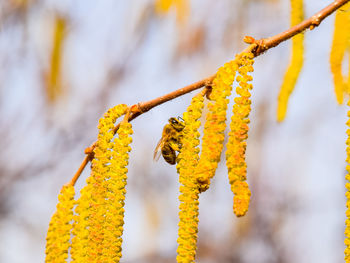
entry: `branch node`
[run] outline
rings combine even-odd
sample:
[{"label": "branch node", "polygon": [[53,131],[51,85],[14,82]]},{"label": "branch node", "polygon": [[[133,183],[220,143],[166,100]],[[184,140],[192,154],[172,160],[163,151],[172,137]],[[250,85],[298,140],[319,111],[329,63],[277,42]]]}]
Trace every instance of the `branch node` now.
[{"label": "branch node", "polygon": [[318,14],[311,17],[311,24],[309,28],[311,29],[309,30],[313,30],[315,27],[319,26],[320,22],[321,24],[320,14]]},{"label": "branch node", "polygon": [[205,88],[211,88],[212,86],[212,80],[210,79],[206,79],[204,83]]},{"label": "branch node", "polygon": [[91,146],[87,147],[84,152],[87,156],[89,161],[91,161],[94,157],[94,149],[96,146],[96,142],[94,142]]},{"label": "branch node", "polygon": [[143,111],[140,103],[139,103],[132,105],[130,108],[130,113],[134,114],[138,113],[142,113],[141,114],[145,112]]},{"label": "branch node", "polygon": [[257,56],[264,52],[268,49],[268,46],[266,45],[266,41],[263,37],[263,39],[255,40],[256,48],[251,52],[256,56]]}]

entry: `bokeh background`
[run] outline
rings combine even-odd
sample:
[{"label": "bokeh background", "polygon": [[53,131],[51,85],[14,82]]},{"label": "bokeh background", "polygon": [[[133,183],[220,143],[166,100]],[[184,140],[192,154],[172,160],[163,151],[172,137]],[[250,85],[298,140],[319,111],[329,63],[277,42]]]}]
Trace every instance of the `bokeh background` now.
[{"label": "bokeh background", "polygon": [[[246,35],[261,38],[275,35],[289,27],[289,0],[187,0],[177,8],[173,6],[167,13],[157,11],[154,0],[109,1],[81,0],[0,0],[0,262],[18,263],[44,262],[45,238],[50,218],[54,211],[60,187],[70,180],[84,157],[84,150],[97,138],[97,121],[108,108],[120,103],[132,104],[152,99],[211,75],[222,65],[245,47],[242,38]],[[333,30],[334,15],[324,21],[320,27],[306,33],[305,43],[306,49],[304,66],[290,102],[286,120],[282,123],[275,122],[277,97],[290,54],[290,41],[285,42],[257,58],[255,63],[253,101],[247,155],[249,181],[252,191],[251,209],[244,218],[235,218],[232,209],[232,196],[224,163],[220,165],[210,189],[200,196],[200,219],[197,262],[272,263],[343,262],[345,211],[345,173],[346,107],[336,104],[329,64],[329,56]],[[163,161],[153,162],[153,150],[161,136],[162,128],[170,116],[181,116],[196,91],[156,108],[133,121],[134,132],[127,189],[125,226],[122,262],[175,262],[178,214],[178,185],[176,169]],[[307,18],[330,3],[330,0],[305,0],[305,13]],[[77,189],[81,189],[89,173],[88,166],[77,183]]]}]

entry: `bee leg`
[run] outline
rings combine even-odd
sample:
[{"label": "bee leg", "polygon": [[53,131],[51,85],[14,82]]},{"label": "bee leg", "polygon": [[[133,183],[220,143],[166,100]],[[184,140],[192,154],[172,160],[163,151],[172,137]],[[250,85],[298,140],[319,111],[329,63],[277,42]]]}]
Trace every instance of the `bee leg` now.
[{"label": "bee leg", "polygon": [[170,147],[175,151],[180,151],[181,148],[178,142],[177,141],[173,141],[173,140],[169,142]]}]

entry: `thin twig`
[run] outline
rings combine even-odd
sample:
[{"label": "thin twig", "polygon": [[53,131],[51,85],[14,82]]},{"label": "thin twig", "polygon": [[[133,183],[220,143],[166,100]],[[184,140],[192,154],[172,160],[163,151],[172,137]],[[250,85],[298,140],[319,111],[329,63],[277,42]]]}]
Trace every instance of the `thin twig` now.
[{"label": "thin twig", "polygon": [[74,186],[76,182],[80,176],[86,166],[92,159],[91,157],[92,155],[87,154],[81,164],[79,168],[69,183],[69,184]]},{"label": "thin twig", "polygon": [[[350,0],[336,0],[326,7],[309,18],[283,32],[268,38],[257,40],[251,37],[245,38],[245,41],[250,44],[242,53],[251,52],[257,57],[269,49],[274,47],[300,33],[308,29],[312,30],[316,27],[328,16],[345,4],[350,1]],[[130,107],[131,113],[128,119],[131,121],[146,112],[157,106],[198,89],[207,86],[209,87],[217,74],[211,76],[187,86],[152,100],[136,104]],[[96,144],[94,143],[85,150],[86,156],[72,179],[70,183],[74,185],[87,164],[87,163],[93,159],[93,150]],[[116,133],[119,128],[120,124],[117,124],[114,128],[114,133]]]}]

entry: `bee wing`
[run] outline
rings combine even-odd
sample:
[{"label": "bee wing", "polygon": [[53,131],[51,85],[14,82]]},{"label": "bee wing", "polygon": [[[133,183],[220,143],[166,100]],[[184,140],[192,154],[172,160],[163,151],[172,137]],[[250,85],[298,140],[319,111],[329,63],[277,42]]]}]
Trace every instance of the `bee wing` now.
[{"label": "bee wing", "polygon": [[165,141],[165,137],[162,137],[159,141],[154,151],[154,154],[153,159],[156,161],[158,161],[160,157],[161,153],[161,149],[163,146]]}]

